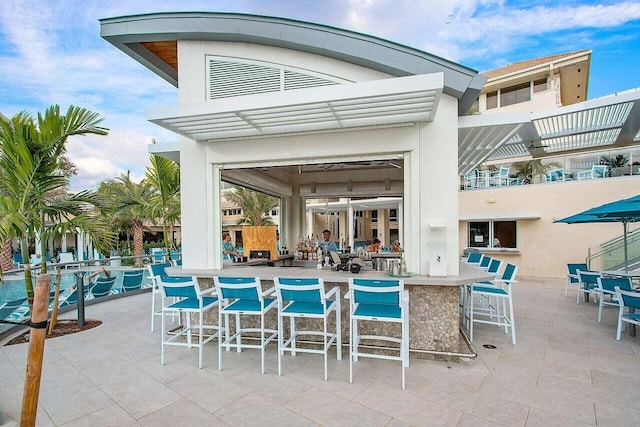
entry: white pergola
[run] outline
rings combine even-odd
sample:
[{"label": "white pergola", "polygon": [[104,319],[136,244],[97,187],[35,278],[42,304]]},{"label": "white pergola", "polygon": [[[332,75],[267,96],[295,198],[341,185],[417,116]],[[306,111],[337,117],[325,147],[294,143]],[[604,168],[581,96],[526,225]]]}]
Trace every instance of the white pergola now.
[{"label": "white pergola", "polygon": [[459,171],[461,175],[467,173],[483,162],[526,156],[537,158],[566,153],[609,147],[624,147],[640,141],[640,90],[636,89],[543,112],[531,113],[496,113],[459,117]]}]

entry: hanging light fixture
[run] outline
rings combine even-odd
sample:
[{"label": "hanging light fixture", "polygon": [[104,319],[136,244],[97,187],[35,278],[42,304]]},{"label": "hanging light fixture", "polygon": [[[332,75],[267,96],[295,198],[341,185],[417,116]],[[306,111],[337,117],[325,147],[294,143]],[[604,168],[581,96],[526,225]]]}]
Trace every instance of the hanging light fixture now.
[{"label": "hanging light fixture", "polygon": [[310,185],[310,192],[314,194],[315,194],[317,189],[316,186],[315,176],[315,172],[313,172],[312,178],[313,180]]},{"label": "hanging light fixture", "polygon": [[384,181],[384,187],[385,191],[390,191],[391,189],[391,184],[390,179],[388,175],[388,168],[387,171],[387,175]]}]

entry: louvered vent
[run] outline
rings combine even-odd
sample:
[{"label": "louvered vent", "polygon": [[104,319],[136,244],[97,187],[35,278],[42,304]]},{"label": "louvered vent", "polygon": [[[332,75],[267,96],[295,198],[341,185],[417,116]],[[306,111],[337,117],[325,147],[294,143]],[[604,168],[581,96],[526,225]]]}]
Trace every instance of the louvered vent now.
[{"label": "louvered vent", "polygon": [[336,82],[330,81],[316,76],[308,75],[288,70],[284,70],[284,89],[288,90],[313,87],[331,85],[337,84]]},{"label": "louvered vent", "polygon": [[317,75],[308,74],[282,67],[265,65],[246,61],[231,61],[222,59],[218,57],[209,57],[208,72],[209,85],[208,90],[209,99],[214,99],[279,91],[340,84],[336,79],[327,78]]},{"label": "louvered vent", "polygon": [[237,96],[280,91],[280,76],[281,72],[279,69],[258,65],[244,63],[221,61],[212,59],[209,63],[209,98],[212,99]]}]

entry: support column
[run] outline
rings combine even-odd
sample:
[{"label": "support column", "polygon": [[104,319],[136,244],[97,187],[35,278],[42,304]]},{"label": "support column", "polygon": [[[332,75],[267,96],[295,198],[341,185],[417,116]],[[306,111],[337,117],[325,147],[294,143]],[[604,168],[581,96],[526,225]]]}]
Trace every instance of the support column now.
[{"label": "support column", "polygon": [[350,200],[349,199],[348,212],[348,220],[347,218],[348,226],[347,228],[348,232],[348,244],[351,248],[351,251],[353,254],[354,250],[354,212],[353,207],[350,202]]},{"label": "support column", "polygon": [[397,209],[398,231],[398,238],[401,243],[401,244],[404,248],[405,243],[404,230],[404,225],[403,206],[403,202],[399,202]]},{"label": "support column", "polygon": [[211,256],[208,263],[215,269],[222,269],[222,245],[221,241],[222,235],[222,227],[220,203],[221,197],[221,165],[215,164],[207,169],[208,181],[212,183],[211,187],[211,192],[206,196],[213,203],[208,203],[208,206],[211,206],[211,211],[207,217],[207,227],[208,245],[210,249]]},{"label": "support column", "polygon": [[313,212],[311,209],[307,209],[307,230],[306,237],[312,237],[314,233],[313,234],[314,226],[314,217]]}]

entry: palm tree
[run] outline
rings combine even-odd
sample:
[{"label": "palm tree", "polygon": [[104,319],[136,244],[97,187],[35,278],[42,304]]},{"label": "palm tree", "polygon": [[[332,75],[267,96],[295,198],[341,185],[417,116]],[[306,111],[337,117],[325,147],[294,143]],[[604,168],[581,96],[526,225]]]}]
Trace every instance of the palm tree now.
[{"label": "palm tree", "polygon": [[[97,203],[93,193],[86,191],[70,196],[66,191],[69,186],[69,175],[64,171],[65,163],[66,142],[69,136],[90,134],[105,135],[108,129],[99,126],[102,120],[98,114],[83,108],[70,106],[65,114],[61,115],[59,106],[53,105],[46,110],[44,114],[38,113],[37,119],[22,111],[10,119],[0,114],[0,211],[3,215],[0,227],[0,241],[4,242],[9,238],[15,238],[19,241],[23,260],[29,259],[29,236],[39,236],[41,240],[40,253],[46,253],[46,239],[65,228],[79,228],[90,236],[99,250],[107,246],[114,237],[101,223],[90,206]],[[33,303],[33,283],[30,265],[25,263],[25,284],[29,305]],[[46,273],[46,263],[42,264],[42,272]]]},{"label": "palm tree", "polygon": [[[144,182],[137,183],[131,179],[130,172],[128,172],[115,179],[103,181],[100,185],[98,191],[108,201],[107,213],[112,213],[111,220],[112,225],[119,224],[127,224],[132,231],[134,244],[134,255],[139,257],[143,255],[143,222],[152,218],[152,214],[151,198],[153,194],[153,189]],[[137,258],[134,264],[138,267],[142,267],[142,258]]]},{"label": "palm tree", "polygon": [[234,191],[225,194],[226,199],[234,203],[242,209],[242,216],[237,222],[238,225],[252,225],[257,226],[274,224],[272,219],[269,215],[274,208],[278,206],[279,200],[272,196],[250,190],[243,187],[233,186]]},{"label": "palm tree", "polygon": [[146,168],[145,181],[153,190],[153,194],[150,199],[150,202],[153,218],[162,224],[165,247],[168,259],[171,260],[171,250],[173,246],[173,239],[168,238],[172,234],[173,228],[175,223],[180,220],[181,207],[180,202],[180,172],[179,165],[175,162],[169,159],[151,154],[150,158],[151,166]]},{"label": "palm tree", "polygon": [[513,167],[516,169],[516,175],[523,180],[523,184],[530,184],[534,182],[535,177],[541,177],[547,174],[550,169],[562,167],[558,162],[553,162],[543,164],[539,158],[534,160],[522,161],[513,163]]}]

